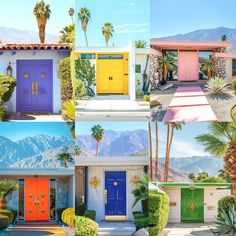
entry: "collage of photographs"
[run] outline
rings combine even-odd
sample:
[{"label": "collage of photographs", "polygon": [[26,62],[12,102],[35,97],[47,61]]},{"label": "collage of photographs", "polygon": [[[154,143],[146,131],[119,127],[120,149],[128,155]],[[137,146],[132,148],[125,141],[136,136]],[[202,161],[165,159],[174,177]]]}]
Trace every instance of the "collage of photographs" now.
[{"label": "collage of photographs", "polygon": [[236,23],[235,19],[236,0],[206,0],[189,1],[185,0],[30,0],[10,0],[1,2],[0,27],[0,236],[192,236],[236,236]]}]

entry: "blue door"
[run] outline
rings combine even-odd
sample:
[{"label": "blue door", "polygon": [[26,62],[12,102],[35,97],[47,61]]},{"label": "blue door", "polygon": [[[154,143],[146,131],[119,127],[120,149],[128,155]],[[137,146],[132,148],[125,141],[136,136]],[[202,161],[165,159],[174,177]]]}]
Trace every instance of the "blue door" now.
[{"label": "blue door", "polygon": [[107,192],[107,201],[105,207],[105,214],[108,216],[125,216],[126,214],[126,172],[118,171],[107,171],[109,172],[105,172],[105,188]]}]

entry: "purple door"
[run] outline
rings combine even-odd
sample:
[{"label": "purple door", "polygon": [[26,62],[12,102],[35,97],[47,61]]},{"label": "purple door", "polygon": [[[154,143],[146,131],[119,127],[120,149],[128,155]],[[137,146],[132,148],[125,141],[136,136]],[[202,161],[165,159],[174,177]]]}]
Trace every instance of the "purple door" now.
[{"label": "purple door", "polygon": [[52,91],[53,83],[53,77],[52,68],[53,64],[52,60],[17,60],[17,91],[16,89],[17,96],[17,109],[16,107],[17,112],[52,112],[52,99],[53,89]]},{"label": "purple door", "polygon": [[105,212],[106,216],[125,216],[126,214],[126,172],[120,171],[109,171],[105,172],[105,186],[107,193],[107,200],[105,208]]}]

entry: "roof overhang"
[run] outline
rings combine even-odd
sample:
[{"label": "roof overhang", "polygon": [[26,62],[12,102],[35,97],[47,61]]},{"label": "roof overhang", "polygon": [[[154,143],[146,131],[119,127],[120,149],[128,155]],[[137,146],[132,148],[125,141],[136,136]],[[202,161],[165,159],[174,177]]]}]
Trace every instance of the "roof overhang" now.
[{"label": "roof overhang", "polygon": [[215,50],[219,48],[225,48],[227,49],[233,46],[232,45],[230,42],[224,42],[204,41],[190,41],[184,40],[180,41],[174,40],[163,40],[151,39],[151,47],[157,49],[164,50],[162,49],[179,50]]},{"label": "roof overhang", "polygon": [[73,176],[74,174],[74,168],[57,168],[53,169],[49,168],[39,168],[35,169],[31,168],[0,168],[0,177],[3,176],[33,176],[31,175],[36,176],[34,175],[41,176],[49,175],[52,176]]},{"label": "roof overhang", "polygon": [[213,58],[230,58],[228,59],[232,58],[236,58],[236,54],[232,53],[219,53],[217,52],[213,54]]},{"label": "roof overhang", "polygon": [[128,156],[126,157],[80,157],[76,158],[76,162],[75,165],[78,166],[147,166],[148,164],[148,157],[143,157],[137,156],[139,157],[132,156]]}]

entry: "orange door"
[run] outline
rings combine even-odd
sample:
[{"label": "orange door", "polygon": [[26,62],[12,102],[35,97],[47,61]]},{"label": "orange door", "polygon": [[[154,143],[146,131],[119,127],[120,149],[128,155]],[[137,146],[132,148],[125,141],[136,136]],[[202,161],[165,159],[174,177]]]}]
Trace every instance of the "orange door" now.
[{"label": "orange door", "polygon": [[47,179],[25,179],[25,221],[49,221],[49,180]]}]

